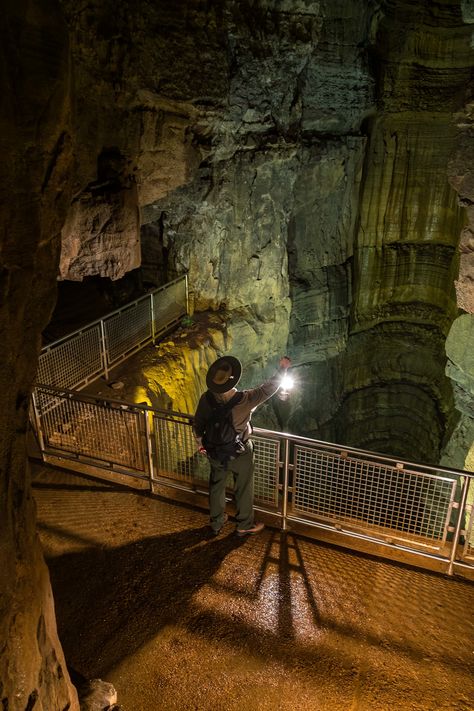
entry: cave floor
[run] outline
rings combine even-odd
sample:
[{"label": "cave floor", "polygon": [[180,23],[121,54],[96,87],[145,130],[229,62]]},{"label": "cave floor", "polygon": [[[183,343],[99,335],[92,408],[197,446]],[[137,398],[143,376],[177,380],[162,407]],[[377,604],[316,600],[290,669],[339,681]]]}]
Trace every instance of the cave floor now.
[{"label": "cave floor", "polygon": [[206,511],[55,469],[34,465],[34,494],[38,509],[38,529],[50,570],[61,641],[71,670],[87,679],[100,678],[114,684],[123,711],[254,711],[387,711],[428,710],[465,711],[474,709],[474,584],[350,552],[268,528],[258,536],[243,540],[236,537],[230,520],[219,537],[208,537]]}]

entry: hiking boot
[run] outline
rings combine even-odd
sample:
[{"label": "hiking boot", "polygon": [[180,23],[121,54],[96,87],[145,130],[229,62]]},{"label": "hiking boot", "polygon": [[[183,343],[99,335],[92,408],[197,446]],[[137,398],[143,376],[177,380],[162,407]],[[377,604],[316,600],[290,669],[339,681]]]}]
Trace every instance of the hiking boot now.
[{"label": "hiking boot", "polygon": [[253,526],[247,529],[243,529],[243,530],[238,529],[236,530],[237,536],[242,537],[248,535],[253,535],[257,534],[263,530],[265,525],[261,522],[254,522]]}]

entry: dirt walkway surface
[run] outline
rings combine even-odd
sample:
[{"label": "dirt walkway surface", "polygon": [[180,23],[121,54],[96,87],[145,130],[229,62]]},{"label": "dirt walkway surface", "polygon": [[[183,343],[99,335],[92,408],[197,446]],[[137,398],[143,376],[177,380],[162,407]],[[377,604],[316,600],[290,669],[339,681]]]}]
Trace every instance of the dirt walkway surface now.
[{"label": "dirt walkway surface", "polygon": [[474,709],[474,584],[354,554],[270,529],[251,539],[237,539],[230,521],[218,538],[208,537],[206,512],[57,470],[37,468],[35,472],[34,492],[38,507],[39,531],[51,573],[60,636],[70,668],[88,679],[99,677],[114,684],[124,711],[329,711],[466,711]]}]

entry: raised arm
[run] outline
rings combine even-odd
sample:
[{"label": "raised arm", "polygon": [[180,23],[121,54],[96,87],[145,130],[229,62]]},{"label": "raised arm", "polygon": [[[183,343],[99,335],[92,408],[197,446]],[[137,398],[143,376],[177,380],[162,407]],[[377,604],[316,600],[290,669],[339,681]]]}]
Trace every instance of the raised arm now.
[{"label": "raised arm", "polygon": [[278,370],[274,373],[272,377],[261,385],[255,388],[244,391],[246,405],[252,410],[267,400],[278,391],[281,381],[283,375],[291,365],[291,360],[285,356],[280,359]]}]

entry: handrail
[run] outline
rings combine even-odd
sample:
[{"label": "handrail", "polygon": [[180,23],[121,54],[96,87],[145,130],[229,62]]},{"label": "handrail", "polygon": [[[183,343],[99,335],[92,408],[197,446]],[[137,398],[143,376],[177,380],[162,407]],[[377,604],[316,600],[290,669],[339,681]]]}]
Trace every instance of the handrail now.
[{"label": "handrail", "polygon": [[[428,465],[416,463],[387,455],[339,444],[293,434],[288,432],[284,432],[257,427],[252,428],[256,435],[281,438],[296,444],[316,446],[326,449],[333,450],[338,453],[344,452],[385,462],[391,466],[395,466],[403,461],[404,469],[421,470],[428,473],[435,472],[435,478],[441,479],[437,473],[451,474],[457,477],[464,476],[474,480],[474,472],[435,465]],[[156,408],[144,403],[137,403],[101,396],[100,397],[82,392],[59,388],[45,384],[37,383],[36,388],[49,390],[56,394],[65,396],[69,399],[75,399],[100,405],[102,403],[123,409],[140,410],[148,412],[164,417],[177,417],[191,422],[194,417],[190,414],[172,410]]]},{"label": "handrail", "polygon": [[41,353],[45,352],[59,345],[75,336],[83,333],[87,330],[99,324],[109,318],[125,311],[131,307],[149,298],[155,294],[170,287],[186,278],[186,274],[177,278],[159,287],[148,292],[142,296],[120,307],[89,323],[42,347]]},{"label": "handrail", "polygon": [[38,368],[38,377],[52,384],[79,390],[102,375],[108,378],[111,369],[143,348],[178,323],[187,312],[188,296],[188,285],[187,274],[158,288],[43,347],[39,355]]},{"label": "handrail", "polygon": [[[188,281],[185,275],[162,286],[49,344],[42,349],[39,361],[46,364],[37,374],[67,387],[38,382],[32,397],[32,419],[44,461],[57,457],[60,463],[74,462],[70,468],[83,464],[148,482],[151,490],[158,484],[185,491],[197,491],[196,479],[202,483],[202,466],[191,428],[192,414],[87,393],[77,390],[103,374],[107,379],[109,370],[179,322],[183,314],[188,312]],[[258,496],[264,511],[280,518],[283,531],[289,523],[300,523],[395,549],[407,551],[446,564],[448,574],[460,566],[474,571],[473,542],[467,539],[462,553],[457,552],[461,539],[470,530],[473,515],[467,502],[474,472],[443,466],[412,462],[403,458],[285,432],[255,427],[256,458],[261,468]],[[155,301],[156,295],[183,281],[185,290],[173,288],[169,297]],[[427,553],[428,549],[437,550],[443,554]]]},{"label": "handrail", "polygon": [[[449,575],[461,566],[472,573],[474,569],[472,543],[459,554],[459,542],[470,526],[467,498],[474,472],[405,462],[401,465],[397,459],[356,448],[257,427],[255,431],[257,509],[279,519],[283,530],[290,524],[309,526],[312,530],[329,531],[343,538],[370,541],[393,551],[403,551],[442,563]],[[209,462],[198,453],[191,427],[193,418],[190,414],[94,395],[37,383],[32,402],[41,453],[44,460],[78,471],[84,466],[107,478],[125,475],[150,487],[161,486],[199,494],[207,487]]]}]

